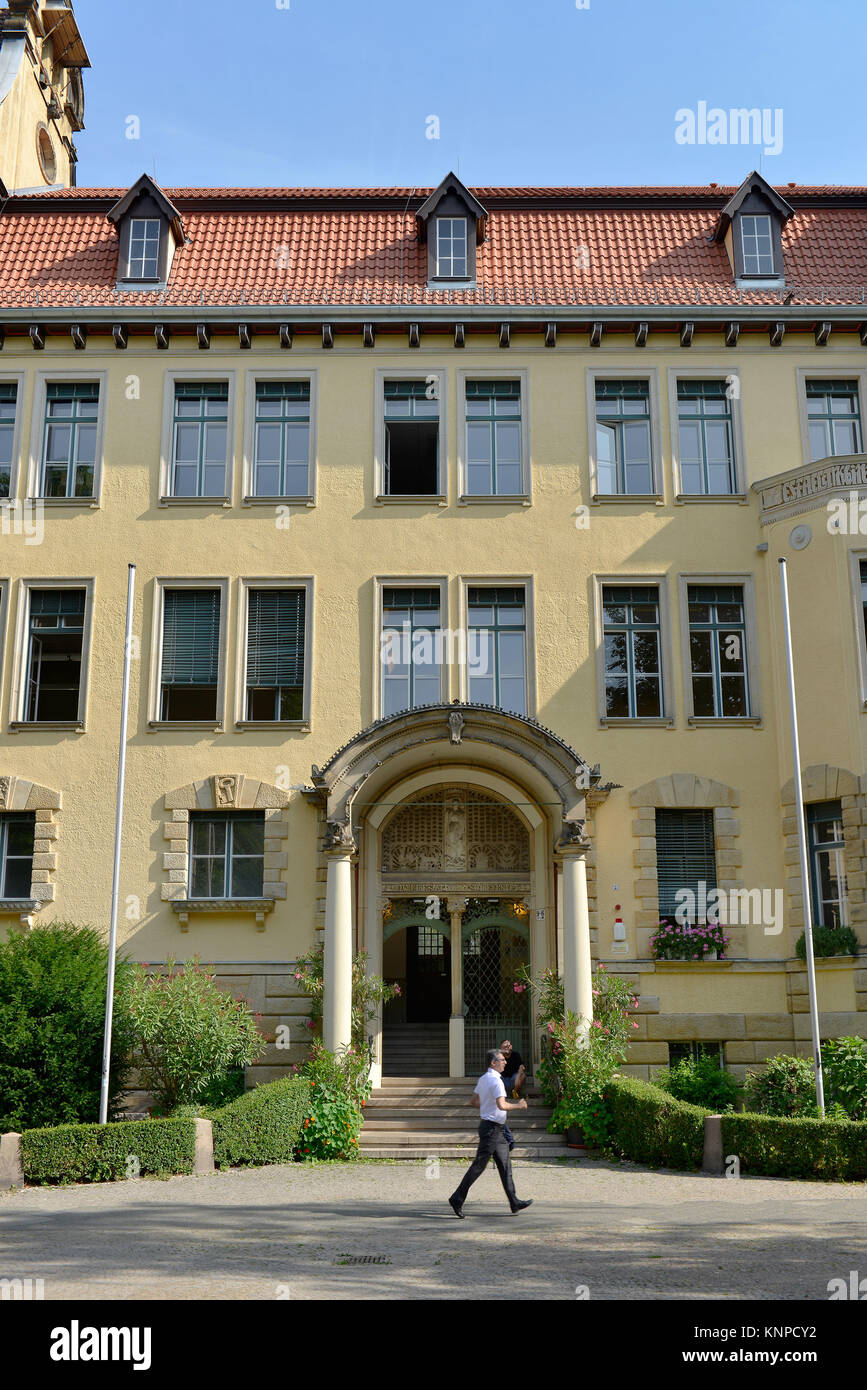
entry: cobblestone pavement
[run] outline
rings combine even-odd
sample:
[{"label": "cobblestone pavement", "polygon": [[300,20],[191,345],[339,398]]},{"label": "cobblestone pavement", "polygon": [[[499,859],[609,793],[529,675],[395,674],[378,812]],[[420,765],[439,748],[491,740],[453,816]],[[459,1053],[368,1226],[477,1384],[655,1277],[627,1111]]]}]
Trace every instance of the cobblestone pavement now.
[{"label": "cobblestone pavement", "polygon": [[[591,1299],[828,1299],[827,1281],[867,1268],[867,1206],[865,1186],[759,1179],[735,1180],[653,1171],[626,1164],[573,1159],[515,1164],[518,1195],[535,1199],[533,1207],[513,1218],[492,1165],[472,1190],[461,1222],[445,1203],[467,1165],[456,1163],[367,1163],[235,1170],[202,1177],[27,1189],[0,1197],[0,1277],[42,1278],[45,1299],[483,1299],[507,1296],[524,1299],[572,1299],[583,1285]],[[350,1265],[351,1256],[378,1257],[385,1262]]]}]

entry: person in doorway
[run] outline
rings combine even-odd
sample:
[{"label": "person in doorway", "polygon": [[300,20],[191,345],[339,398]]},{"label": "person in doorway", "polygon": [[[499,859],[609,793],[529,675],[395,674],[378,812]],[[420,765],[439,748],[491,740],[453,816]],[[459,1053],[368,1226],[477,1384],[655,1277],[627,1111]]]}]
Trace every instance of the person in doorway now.
[{"label": "person in doorway", "polygon": [[530,1205],[533,1199],[523,1200],[517,1199],[512,1175],[509,1145],[505,1135],[506,1115],[509,1110],[527,1108],[526,1099],[513,1102],[506,1101],[502,1073],[506,1062],[501,1050],[493,1049],[487,1053],[487,1070],[477,1083],[471,1103],[478,1104],[480,1110],[479,1143],[475,1158],[456,1191],[449,1198],[449,1203],[457,1216],[463,1218],[463,1207],[470,1187],[481,1175],[492,1157],[497,1167],[512,1213],[516,1214]]},{"label": "person in doorway", "polygon": [[507,1096],[511,1095],[516,1099],[520,1099],[520,1092],[526,1080],[526,1070],[520,1055],[513,1047],[511,1041],[507,1039],[501,1043],[500,1050],[506,1060],[505,1070],[502,1078]]}]

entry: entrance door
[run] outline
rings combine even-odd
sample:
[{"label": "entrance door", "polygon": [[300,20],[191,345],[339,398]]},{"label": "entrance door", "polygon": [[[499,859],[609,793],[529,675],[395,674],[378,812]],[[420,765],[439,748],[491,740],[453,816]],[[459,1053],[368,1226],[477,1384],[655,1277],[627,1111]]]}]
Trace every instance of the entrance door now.
[{"label": "entrance door", "polygon": [[411,1023],[441,1022],[449,1018],[451,994],[450,967],[450,941],[432,924],[407,927],[406,958],[407,982],[407,1021]]}]

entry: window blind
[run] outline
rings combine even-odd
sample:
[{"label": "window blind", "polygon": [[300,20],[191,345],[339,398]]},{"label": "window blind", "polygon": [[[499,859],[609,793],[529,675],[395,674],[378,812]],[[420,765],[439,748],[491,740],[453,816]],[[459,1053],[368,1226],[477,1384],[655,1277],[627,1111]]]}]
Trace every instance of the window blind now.
[{"label": "window blind", "polygon": [[305,592],[301,590],[250,590],[249,600],[247,655],[247,687],[303,687],[304,671]]},{"label": "window blind", "polygon": [[162,667],[162,684],[216,686],[218,682],[220,612],[220,590],[166,590],[164,604]]},{"label": "window blind", "polygon": [[678,906],[676,895],[679,889],[689,889],[699,898],[699,883],[704,882],[708,891],[717,884],[715,859],[713,814],[712,810],[684,811],[658,810],[656,814],[657,868],[659,891],[659,910],[661,916],[674,915]]}]

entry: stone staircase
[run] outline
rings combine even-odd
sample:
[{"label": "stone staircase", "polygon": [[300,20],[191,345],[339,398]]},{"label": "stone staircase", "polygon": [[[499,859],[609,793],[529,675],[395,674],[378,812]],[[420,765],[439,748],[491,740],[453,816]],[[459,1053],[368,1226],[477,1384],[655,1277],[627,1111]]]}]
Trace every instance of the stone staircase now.
[{"label": "stone staircase", "polygon": [[383,1067],[390,1077],[429,1077],[434,1078],[447,1076],[449,1069],[449,1053],[448,1022],[442,1023],[407,1023],[387,1025],[383,1032]]},{"label": "stone staircase", "polygon": [[[383,1078],[382,1086],[374,1091],[365,1106],[359,1153],[362,1157],[416,1160],[437,1157],[471,1160],[477,1145],[478,1110],[469,1104],[476,1078],[408,1077],[390,1075]],[[511,1157],[521,1159],[551,1159],[574,1151],[567,1149],[565,1136],[549,1134],[546,1127],[551,1111],[542,1104],[539,1090],[530,1085],[524,1088],[529,1108],[510,1112],[508,1120],[516,1141]]]}]

